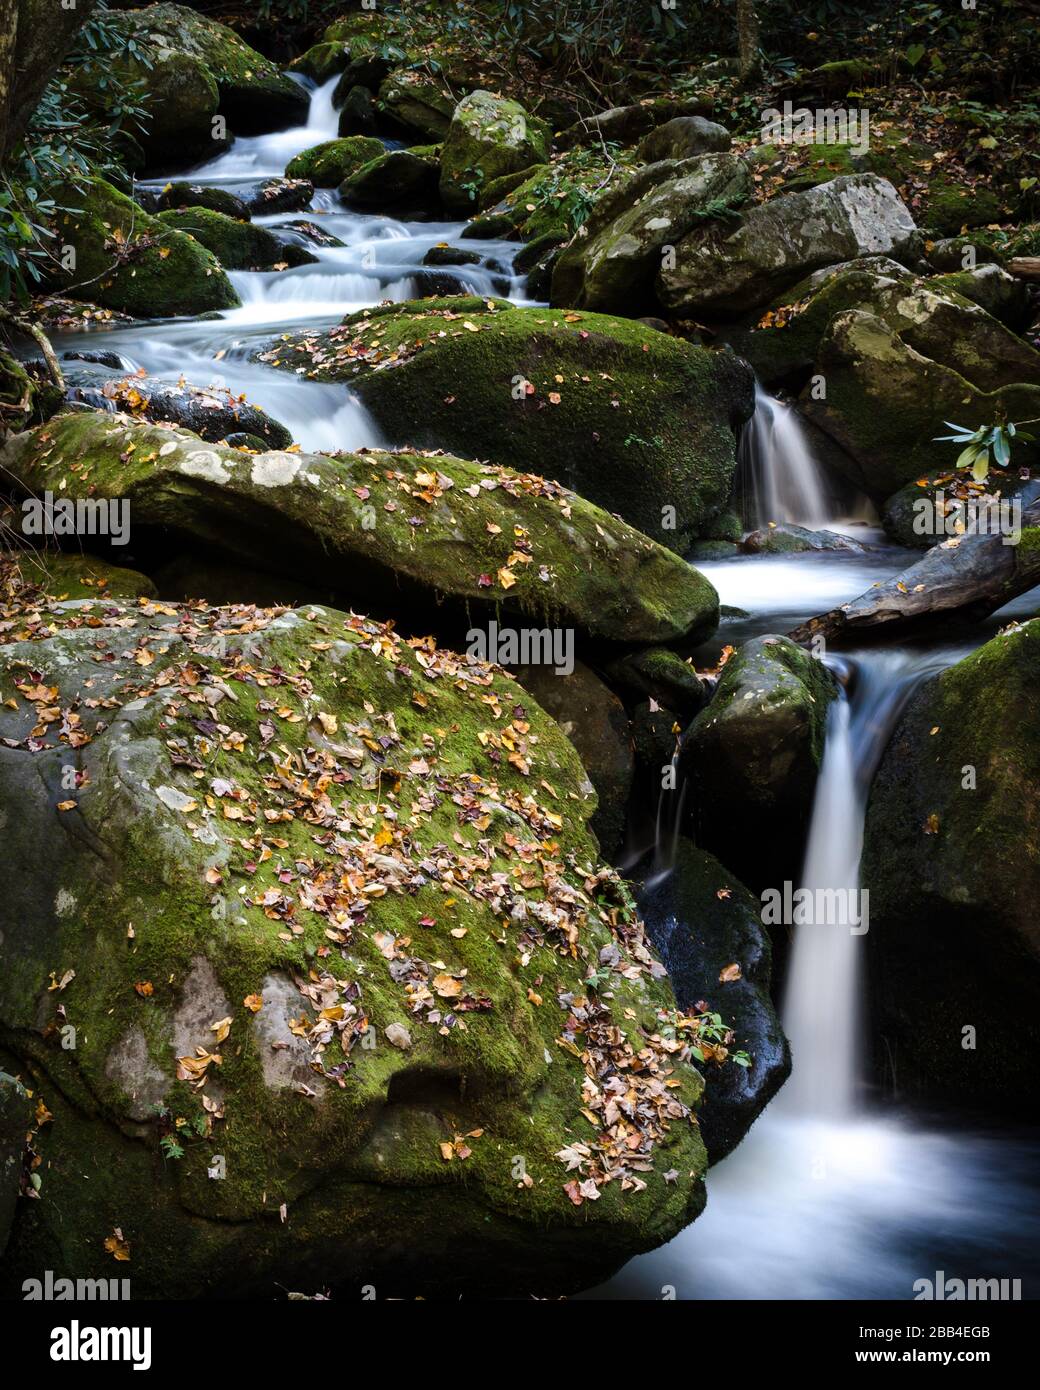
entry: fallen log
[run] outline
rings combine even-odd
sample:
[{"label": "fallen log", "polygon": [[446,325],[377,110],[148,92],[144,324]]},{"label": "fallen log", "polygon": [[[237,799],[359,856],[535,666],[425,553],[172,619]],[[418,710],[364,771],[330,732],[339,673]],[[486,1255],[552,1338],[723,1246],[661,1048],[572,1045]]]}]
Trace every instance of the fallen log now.
[{"label": "fallen log", "polygon": [[1011,259],[1007,264],[1007,272],[1019,278],[1035,280],[1040,280],[1040,257],[1017,257]]},{"label": "fallen log", "polygon": [[886,624],[886,636],[891,628],[918,627],[945,616],[971,620],[981,619],[1040,583],[1040,500],[1023,509],[1021,538],[1013,544],[1006,535],[972,531],[951,538],[931,548],[920,561],[893,578],[877,584],[856,599],[808,621],[788,633],[792,640],[806,646],[822,637],[829,642],[852,640]]}]

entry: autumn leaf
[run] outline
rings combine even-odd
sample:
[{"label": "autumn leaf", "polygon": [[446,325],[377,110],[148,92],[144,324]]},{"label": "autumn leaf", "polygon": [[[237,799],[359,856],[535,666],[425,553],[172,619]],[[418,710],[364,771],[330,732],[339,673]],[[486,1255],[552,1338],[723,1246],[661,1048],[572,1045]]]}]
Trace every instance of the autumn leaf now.
[{"label": "autumn leaf", "polygon": [[124,1238],[121,1228],[116,1227],[112,1235],[104,1240],[104,1249],[111,1254],[116,1261],[125,1262],[130,1262],[130,1243]]},{"label": "autumn leaf", "polygon": [[741,966],[737,963],[731,963],[723,968],[719,975],[719,983],[725,983],[733,982],[742,979]]}]

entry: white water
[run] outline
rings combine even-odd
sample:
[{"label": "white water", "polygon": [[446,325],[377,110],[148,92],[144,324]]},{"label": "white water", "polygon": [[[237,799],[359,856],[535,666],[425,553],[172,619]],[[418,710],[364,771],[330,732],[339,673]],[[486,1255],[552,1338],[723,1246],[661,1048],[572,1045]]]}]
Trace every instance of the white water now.
[{"label": "white water", "polygon": [[338,115],[332,104],[332,97],[338,78],[334,77],[312,91],[307,124],[280,132],[237,138],[228,151],[177,177],[189,177],[194,182],[228,185],[232,182],[283,176],[286,166],[296,155],[317,144],[336,138],[338,133]]},{"label": "white water", "polygon": [[738,453],[745,493],[745,523],[751,528],[787,523],[818,529],[839,519],[841,513],[830,496],[825,473],[814,455],[804,424],[795,408],[770,395],[756,381],[754,414],[742,432]]}]

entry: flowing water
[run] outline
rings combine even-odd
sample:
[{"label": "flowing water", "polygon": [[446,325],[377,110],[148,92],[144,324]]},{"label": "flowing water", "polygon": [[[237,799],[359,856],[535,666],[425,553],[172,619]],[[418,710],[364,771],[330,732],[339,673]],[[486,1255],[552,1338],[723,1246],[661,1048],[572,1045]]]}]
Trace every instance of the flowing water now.
[{"label": "flowing water", "polygon": [[[637,1259],[592,1297],[661,1297],[667,1287],[683,1298],[910,1298],[913,1280],[939,1268],[987,1278],[1021,1267],[1015,1252],[1036,1233],[1023,1229],[1025,1167],[1036,1155],[1026,1144],[934,1130],[868,1109],[858,1068],[858,1036],[863,1008],[863,936],[839,928],[798,927],[783,1010],[794,1056],[793,1077],[739,1148],[710,1174],[707,1213],[666,1247]],[[260,343],[302,326],[319,331],[356,309],[430,292],[422,260],[433,244],[458,241],[463,223],[406,222],[349,211],[335,193],[320,191],[310,211],[257,218],[274,229],[306,218],[318,222],[343,245],[314,249],[319,263],[281,272],[235,272],[241,307],[210,318],[116,327],[99,334],[97,345],[121,355],[125,369],[202,386],[228,386],[285,423],[305,449],[350,449],[382,442],[370,418],[344,385],[320,385],[249,360]],[[916,681],[963,654],[950,650],[875,652],[851,658],[842,672],[849,689],[832,709],[804,876],[806,886],[856,889],[864,810],[871,776],[903,702]],[[907,566],[909,553],[884,545],[875,552],[750,557],[701,565],[726,603],[746,612],[726,617],[722,637],[738,643],[760,631],[783,631]],[[797,412],[759,390],[756,413],[740,448],[754,525],[786,521],[821,527],[845,513],[810,450]],[[239,140],[230,151],[190,172],[191,179],[231,189],[281,174],[292,155],[337,133],[331,81],[313,89],[308,123],[294,130]],[[513,274],[514,244],[466,240],[481,260],[456,272],[458,290],[524,301],[524,283]],[[673,841],[679,822],[662,804],[658,811],[658,844]],[[59,349],[80,349],[91,344],[81,332],[58,341]],[[1023,596],[1015,609],[1032,612],[1033,596]],[[667,872],[666,852],[654,868]]]}]

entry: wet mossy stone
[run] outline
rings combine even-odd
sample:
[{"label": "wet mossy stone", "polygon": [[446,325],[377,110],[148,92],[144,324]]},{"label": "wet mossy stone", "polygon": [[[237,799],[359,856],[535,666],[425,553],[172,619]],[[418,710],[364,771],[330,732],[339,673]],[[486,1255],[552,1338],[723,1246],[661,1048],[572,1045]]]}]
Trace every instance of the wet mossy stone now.
[{"label": "wet mossy stone", "polygon": [[765,636],[748,641],[724,666],[714,695],[684,734],[679,771],[690,781],[693,794],[690,819],[700,842],[755,890],[778,886],[798,876],[823,748],[828,709],[837,692],[836,680],[822,663],[785,637]]},{"label": "wet mossy stone", "polygon": [[877,1023],[900,1095],[972,1109],[1028,1113],[1040,1056],[1040,936],[1036,906],[1040,888],[1040,751],[1035,733],[1040,724],[1040,623],[1034,620],[999,634],[970,656],[917,687],[889,743],[872,786],[865,827],[862,882],[870,891],[869,952]]},{"label": "wet mossy stone", "polygon": [[289,63],[288,71],[297,72],[309,77],[319,83],[323,83],[344,69],[350,59],[350,49],[341,41],[322,41],[312,46]]},{"label": "wet mossy stone", "polygon": [[[1040,496],[1040,479],[1020,476],[1018,469],[992,468],[985,484],[974,484],[969,470],[946,469],[917,478],[887,499],[882,509],[882,522],[888,535],[900,544],[909,547],[926,548],[959,533],[955,528],[961,523],[970,524],[971,508],[999,507],[1001,499],[1016,500],[1023,510]],[[942,501],[942,511],[937,510],[940,493]]]},{"label": "wet mossy stone", "polygon": [[447,135],[457,101],[439,85],[423,74],[414,70],[400,69],[391,73],[379,86],[377,108],[381,118],[401,130],[404,134],[430,141],[440,141]]},{"label": "wet mossy stone", "polygon": [[252,133],[305,124],[310,101],[306,89],[245,42],[233,29],[180,4],[160,3],[142,9],[113,12],[107,22],[116,31],[144,51],[153,67],[140,63],[138,76],[149,86],[149,72],[161,71],[171,53],[180,63],[189,62],[214,83],[219,95],[219,109],[238,133]]},{"label": "wet mossy stone", "polygon": [[441,169],[440,191],[446,206],[457,210],[476,205],[481,185],[547,162],[552,135],[544,123],[528,114],[518,102],[478,89],[465,97],[455,108],[444,141]]},{"label": "wet mossy stone", "polygon": [[92,303],[140,317],[164,317],[200,313],[237,306],[240,300],[215,256],[194,238],[152,216],[104,180],[94,178],[82,188],[68,187],[57,200],[66,210],[56,214],[56,227],[65,244],[76,248],[75,270],[55,275],[53,288],[74,298],[88,295]]},{"label": "wet mossy stone", "polygon": [[245,187],[240,191],[250,213],[264,215],[308,209],[314,196],[314,184],[309,180],[278,177]]},{"label": "wet mossy stone", "polygon": [[386,151],[383,142],[373,137],[356,135],[323,142],[304,151],[292,159],[286,168],[286,177],[309,179],[317,188],[331,188],[341,183],[360,168],[383,155]]},{"label": "wet mossy stone", "polygon": [[159,210],[174,210],[197,207],[206,208],[240,220],[249,220],[250,212],[245,202],[229,191],[218,187],[184,181],[175,181],[166,185],[159,197]]},{"label": "wet mossy stone", "polygon": [[637,652],[625,655],[606,667],[607,678],[628,698],[650,696],[688,721],[701,709],[707,699],[707,691],[690,663],[669,648],[647,647]]},{"label": "wet mossy stone", "polygon": [[[7,1075],[32,1065],[35,1095],[53,1116],[33,1139],[41,1158],[39,1200],[19,1203],[0,1278],[6,1295],[46,1267],[61,1277],[96,1277],[100,1241],[116,1227],[130,1246],[135,1297],[273,1296],[280,1289],[380,1287],[388,1296],[561,1295],[602,1281],[628,1258],[672,1238],[702,1210],[706,1156],[692,1113],[704,1084],[681,1052],[698,1034],[683,1022],[623,885],[600,861],[585,822],[595,803],[574,749],[536,702],[505,674],[356,616],[314,606],[295,611],[108,603],[33,606],[0,645],[0,801],[9,855],[25,867],[8,886],[0,1009]],[[40,683],[68,715],[35,739]],[[633,1103],[615,1117],[606,1104],[619,1074]],[[72,755],[82,776],[76,790],[62,790],[62,769]],[[62,1049],[54,1034],[67,1024],[76,1029],[76,1049]],[[222,1155],[222,1181],[210,1177],[214,1153]]]},{"label": "wet mossy stone", "polygon": [[693,1009],[704,1003],[724,1017],[734,1033],[729,1049],[747,1054],[750,1065],[730,1064],[706,1072],[707,1083],[698,1123],[712,1164],[730,1154],[791,1072],[790,1050],[770,996],[772,952],[769,934],[762,925],[762,904],[716,858],[680,836],[672,870],[649,885],[639,894],[639,906],[656,949],[661,953],[680,1006]]},{"label": "wet mossy stone", "polygon": [[392,150],[381,155],[362,166],[340,184],[339,193],[342,199],[350,205],[363,208],[388,209],[403,205],[439,208],[439,160],[435,155],[422,153],[417,150]]},{"label": "wet mossy stone", "polygon": [[8,477],[33,496],[66,481],[62,496],[131,500],[136,554],[141,555],[149,537],[177,536],[183,544],[331,588],[354,605],[366,601],[387,617],[409,616],[413,629],[425,623],[463,633],[473,625],[466,616],[518,615],[542,628],[556,624],[608,643],[668,642],[709,636],[717,622],[718,598],[710,583],[672,552],[556,484],[503,468],[440,455],[367,453],[329,456],[273,451],[254,456],[205,442],[186,431],[165,429],[118,416],[93,413],[61,416],[45,427],[13,437],[1,454]]},{"label": "wet mossy stone", "polygon": [[390,442],[484,457],[559,480],[677,551],[726,507],[735,468],[735,430],[753,411],[751,372],[728,351],[710,351],[620,317],[514,307],[505,302],[461,297],[378,307],[349,316],[341,326],[325,333],[286,335],[261,355],[263,361],[320,381],[347,381],[365,404]]},{"label": "wet mossy stone", "polygon": [[480,264],[481,258],[478,252],[446,244],[439,244],[430,248],[425,255],[422,262],[424,266],[441,267],[446,267]]},{"label": "wet mossy stone", "polygon": [[353,84],[347,93],[340,109],[338,123],[338,134],[342,137],[357,135],[371,136],[375,134],[377,126],[374,95],[369,88],[360,84]]},{"label": "wet mossy stone", "polygon": [[190,207],[158,213],[158,219],[167,226],[188,234],[214,254],[225,269],[244,270],[269,270],[279,265],[295,265],[315,262],[317,258],[298,245],[283,242],[270,229],[202,207]]},{"label": "wet mossy stone", "polygon": [[977,304],[993,317],[1017,332],[1025,327],[1030,309],[1030,297],[1027,283],[1009,274],[996,264],[984,264],[969,270],[958,270],[933,277],[928,283],[938,291],[954,293]]},{"label": "wet mossy stone", "polygon": [[805,191],[780,195],[748,209],[734,229],[721,235],[701,228],[690,233],[677,244],[674,265],[669,261],[657,274],[657,293],[662,303],[676,316],[737,314],[768,302],[773,296],[817,268],[871,253],[899,257],[911,254],[918,240],[914,219],[891,184],[872,173],[839,177]]}]

